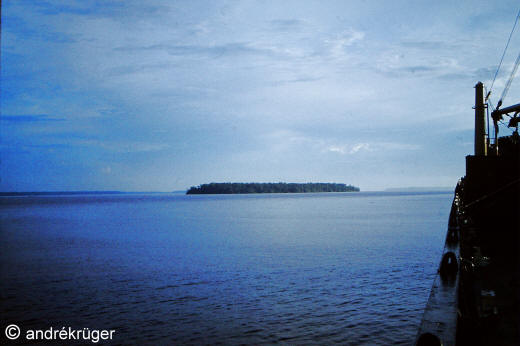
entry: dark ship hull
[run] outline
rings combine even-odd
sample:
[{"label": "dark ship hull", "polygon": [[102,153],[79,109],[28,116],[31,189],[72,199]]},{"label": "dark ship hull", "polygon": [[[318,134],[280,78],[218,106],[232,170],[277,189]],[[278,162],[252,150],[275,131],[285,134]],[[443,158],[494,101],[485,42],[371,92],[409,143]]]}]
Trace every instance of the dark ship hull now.
[{"label": "dark ship hull", "polygon": [[[495,139],[494,145],[490,145],[483,126],[485,122],[481,83],[476,86],[477,92],[475,112],[476,116],[475,155],[466,156],[466,175],[458,182],[450,215],[444,252],[416,340],[416,345],[520,345],[519,317],[520,309],[520,246],[519,239],[520,223],[520,141],[517,130],[510,136]],[[514,108],[516,120],[520,105],[508,108]]]}]

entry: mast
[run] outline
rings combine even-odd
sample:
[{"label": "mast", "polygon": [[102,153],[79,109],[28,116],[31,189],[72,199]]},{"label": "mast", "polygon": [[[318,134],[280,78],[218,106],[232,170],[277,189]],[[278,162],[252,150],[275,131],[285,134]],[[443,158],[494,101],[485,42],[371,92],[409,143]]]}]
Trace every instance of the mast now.
[{"label": "mast", "polygon": [[484,90],[482,82],[478,82],[475,86],[475,141],[474,146],[475,152],[475,156],[486,156],[487,154],[486,132],[485,128],[486,124],[485,115]]}]

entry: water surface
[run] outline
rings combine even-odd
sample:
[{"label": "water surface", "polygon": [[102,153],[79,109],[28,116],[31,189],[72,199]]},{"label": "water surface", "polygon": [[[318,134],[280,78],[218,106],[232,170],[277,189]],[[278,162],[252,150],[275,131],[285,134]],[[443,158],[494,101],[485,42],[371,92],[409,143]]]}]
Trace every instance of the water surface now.
[{"label": "water surface", "polygon": [[76,328],[116,329],[115,343],[136,344],[147,342],[182,344],[216,343],[231,344],[313,344],[409,344],[413,342],[442,251],[452,194],[351,193],[315,194],[205,195],[110,195],[2,197],[0,223],[0,285],[3,326],[14,322],[24,329],[69,326]]}]

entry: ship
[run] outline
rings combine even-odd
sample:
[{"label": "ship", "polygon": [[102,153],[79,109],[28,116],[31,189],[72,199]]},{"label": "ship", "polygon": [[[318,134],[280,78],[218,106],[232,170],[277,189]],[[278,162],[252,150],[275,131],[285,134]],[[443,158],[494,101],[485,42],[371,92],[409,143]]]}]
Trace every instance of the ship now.
[{"label": "ship", "polygon": [[[520,199],[520,140],[518,130],[520,103],[501,109],[501,100],[493,110],[482,82],[475,84],[475,129],[474,154],[466,156],[466,172],[456,185],[447,227],[444,249],[415,341],[415,345],[520,345],[520,245],[519,241]],[[512,131],[511,135],[498,137],[499,127],[508,117],[507,129]],[[490,139],[489,126],[492,119],[495,137]]]}]

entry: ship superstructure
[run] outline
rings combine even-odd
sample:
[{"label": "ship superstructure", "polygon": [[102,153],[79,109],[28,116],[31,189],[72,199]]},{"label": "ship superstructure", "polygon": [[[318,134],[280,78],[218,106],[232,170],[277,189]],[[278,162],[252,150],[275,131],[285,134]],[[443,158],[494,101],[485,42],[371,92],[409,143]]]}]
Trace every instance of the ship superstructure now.
[{"label": "ship superstructure", "polygon": [[[416,341],[416,345],[520,345],[519,319],[520,307],[520,245],[519,241],[520,199],[520,138],[518,131],[520,104],[499,109],[501,102],[491,114],[495,131],[494,140],[490,140],[489,131],[486,131],[486,116],[489,112],[488,94],[484,95],[484,85],[479,82],[475,87],[475,153],[466,157],[466,175],[457,184],[450,214],[444,251],[424,314]],[[505,115],[509,116],[508,128],[514,130],[510,136],[498,137],[498,122],[502,121]]]}]

